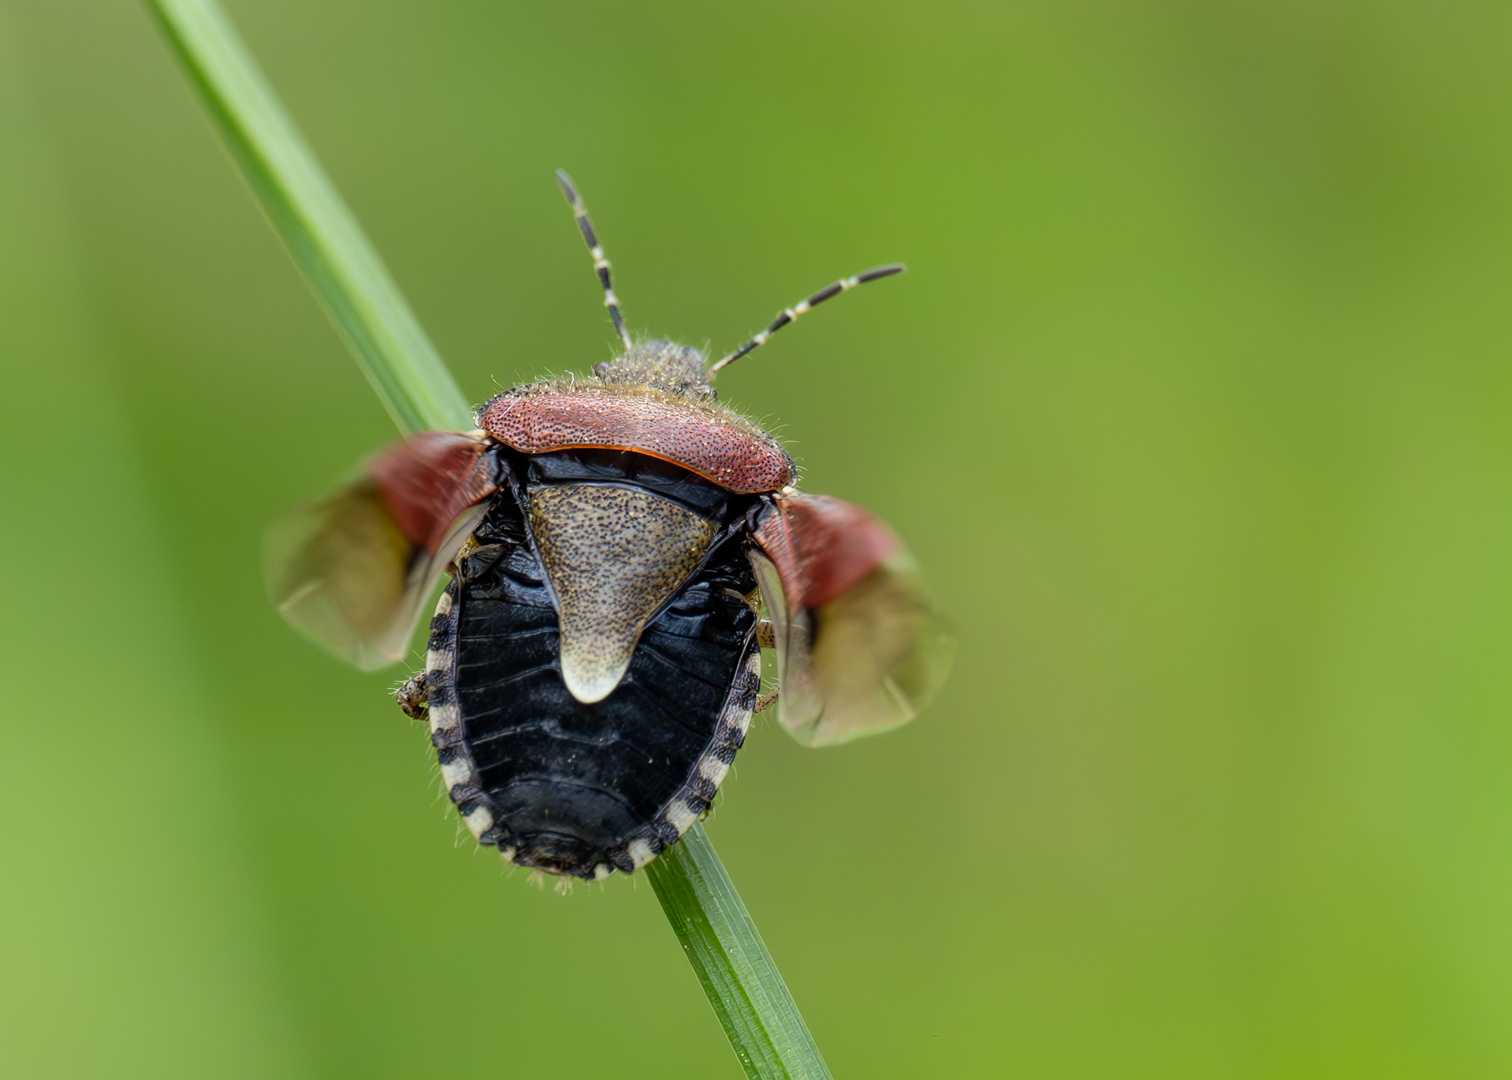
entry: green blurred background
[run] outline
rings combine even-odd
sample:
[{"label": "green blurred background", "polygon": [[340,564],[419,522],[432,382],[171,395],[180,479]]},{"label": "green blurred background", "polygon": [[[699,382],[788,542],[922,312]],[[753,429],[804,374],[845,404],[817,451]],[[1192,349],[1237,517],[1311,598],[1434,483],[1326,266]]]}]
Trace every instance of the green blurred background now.
[{"label": "green blurred background", "polygon": [[[807,470],[807,487],[868,504],[895,524],[924,563],[961,639],[954,676],[931,712],[902,732],[834,751],[806,751],[758,723],[710,828],[837,1077],[1488,1077],[1512,1074],[1512,306],[1512,9],[1505,4],[1084,2],[667,4],[228,0],[228,9],[471,396],[608,357],[613,338],[551,169],[571,169],[601,226],[632,327],[724,350],[833,277],[897,258],[913,272],[839,301],[728,373],[725,397],[776,422]],[[739,1070],[644,879],[541,892],[460,837],[422,732],[385,699],[402,670],[358,676],[301,642],[268,608],[257,573],[260,529],[276,512],[340,479],[394,432],[229,164],[142,6],[130,0],[0,0],[0,553],[8,710],[0,734],[0,1074],[9,1077],[739,1076]]]}]

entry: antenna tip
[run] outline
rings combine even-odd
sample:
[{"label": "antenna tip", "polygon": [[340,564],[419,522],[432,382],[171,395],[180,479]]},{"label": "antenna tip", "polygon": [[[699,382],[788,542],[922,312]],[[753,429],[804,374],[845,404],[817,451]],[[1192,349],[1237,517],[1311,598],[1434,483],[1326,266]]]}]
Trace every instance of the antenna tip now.
[{"label": "antenna tip", "polygon": [[556,169],[555,176],[559,187],[568,203],[575,206],[578,201],[578,196],[574,185],[571,179],[563,169]]},{"label": "antenna tip", "polygon": [[865,283],[901,273],[906,272],[907,268],[905,264],[895,263],[874,268],[857,275],[857,284]]}]

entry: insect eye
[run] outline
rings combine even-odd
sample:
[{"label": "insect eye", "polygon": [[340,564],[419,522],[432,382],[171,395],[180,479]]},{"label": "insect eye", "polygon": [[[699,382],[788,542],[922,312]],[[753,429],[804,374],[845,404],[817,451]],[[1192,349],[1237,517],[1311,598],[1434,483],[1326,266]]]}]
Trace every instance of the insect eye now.
[{"label": "insect eye", "polygon": [[606,378],[611,366],[609,362],[600,362],[593,365],[592,370],[595,375],[601,378]]}]

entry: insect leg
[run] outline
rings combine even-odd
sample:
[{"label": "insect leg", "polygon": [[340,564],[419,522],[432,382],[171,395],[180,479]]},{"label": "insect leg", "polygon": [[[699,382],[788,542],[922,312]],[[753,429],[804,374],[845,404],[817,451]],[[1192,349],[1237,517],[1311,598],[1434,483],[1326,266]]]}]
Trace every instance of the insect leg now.
[{"label": "insect leg", "polygon": [[405,682],[395,693],[396,701],[403,712],[412,719],[424,719],[428,705],[429,689],[427,682],[427,673],[422,670]]},{"label": "insect leg", "polygon": [[627,352],[631,347],[631,340],[619,309],[619,302],[611,283],[611,265],[605,257],[590,221],[586,207],[569,176],[562,170],[556,170],[556,179],[566,200],[571,208],[580,231],[594,261],[594,268],[604,292],[604,305],[608,308],[615,327]]},{"label": "insect leg", "polygon": [[765,649],[772,649],[776,648],[775,633],[772,623],[769,619],[760,619],[756,627],[756,635],[758,646]]},{"label": "insect leg", "polygon": [[777,701],[780,693],[779,689],[773,689],[758,696],[753,709],[753,713],[760,713],[772,707]]}]

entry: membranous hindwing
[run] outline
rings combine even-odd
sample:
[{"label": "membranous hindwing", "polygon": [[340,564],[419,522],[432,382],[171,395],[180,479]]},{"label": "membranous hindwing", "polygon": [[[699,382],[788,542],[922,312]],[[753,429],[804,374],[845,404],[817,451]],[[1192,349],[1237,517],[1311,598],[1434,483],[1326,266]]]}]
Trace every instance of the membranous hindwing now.
[{"label": "membranous hindwing", "polygon": [[778,714],[782,726],[797,740],[809,746],[835,745],[892,729],[912,720],[929,700],[948,669],[950,643],[910,555],[884,523],[860,507],[830,497],[780,493],[765,501],[754,514],[751,560],[771,627],[779,681]]},{"label": "membranous hindwing", "polygon": [[424,603],[453,556],[483,517],[486,500],[497,487],[496,458],[484,440],[454,432],[423,432],[391,447],[368,461],[364,478],[325,496],[294,507],[271,525],[264,539],[264,569],[271,600],[286,619],[308,637],[364,671],[376,670],[400,659],[407,650]]},{"label": "membranous hindwing", "polygon": [[[510,474],[460,558],[432,625],[425,677],[431,730],[448,790],[472,833],[516,864],[589,879],[637,869],[678,838],[707,810],[747,732],[761,671],[754,613],[745,599],[756,587],[744,548],[744,515],[749,503],[672,464],[621,451],[582,450],[530,457],[510,455]],[[606,692],[578,693],[564,676],[564,641],[575,631],[589,640],[588,651],[619,657],[629,626],[636,630],[622,674]],[[643,568],[644,557],[593,548],[604,537],[638,536],[664,556],[688,558],[676,581]],[[576,610],[568,599],[586,582],[604,586],[604,561],[621,563],[606,587]],[[650,527],[618,520],[627,506]]]}]

